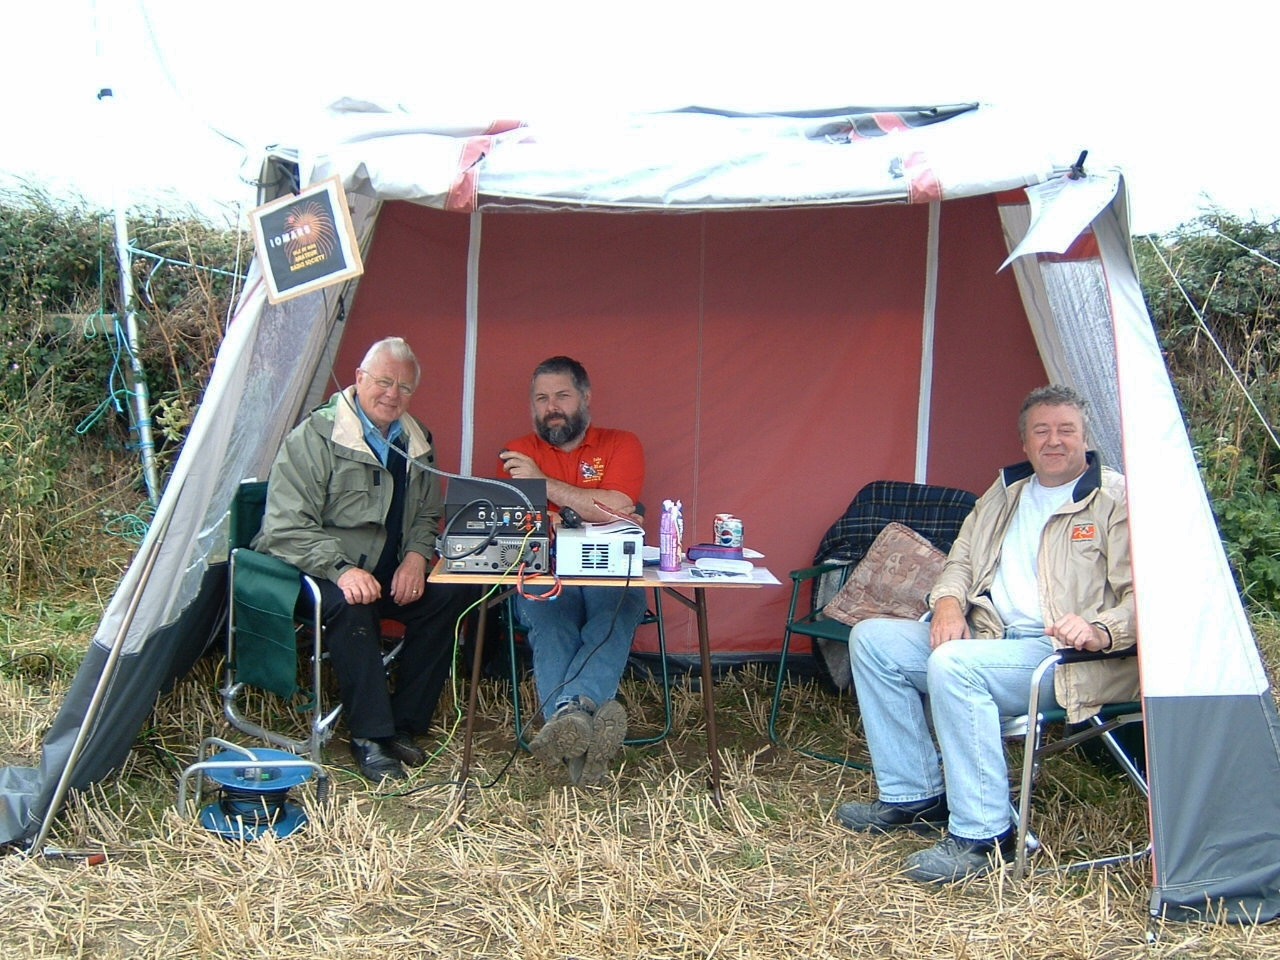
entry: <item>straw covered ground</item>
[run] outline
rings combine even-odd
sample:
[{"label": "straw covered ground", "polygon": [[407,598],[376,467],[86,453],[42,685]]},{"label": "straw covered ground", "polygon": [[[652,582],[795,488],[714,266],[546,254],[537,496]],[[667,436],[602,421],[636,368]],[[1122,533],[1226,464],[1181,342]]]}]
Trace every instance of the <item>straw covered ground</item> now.
[{"label": "straw covered ground", "polygon": [[[765,732],[772,679],[753,668],[722,677],[715,688],[724,760],[725,804],[718,810],[709,798],[701,695],[683,682],[675,691],[675,734],[660,746],[627,748],[617,775],[597,789],[572,789],[512,746],[509,694],[499,681],[483,682],[474,784],[463,801],[454,782],[461,758],[461,729],[437,742],[441,753],[398,795],[379,795],[354,776],[342,742],[328,747],[334,788],[322,803],[305,787],[297,795],[312,814],[308,828],[291,838],[243,844],[219,839],[176,808],[178,772],[194,760],[202,736],[228,734],[218,720],[215,664],[206,663],[163,699],[121,773],[74,802],[50,838],[57,848],[103,850],[106,858],[0,857],[0,955],[5,957],[184,958],[379,958],[383,957],[626,958],[963,957],[967,958],[1280,957],[1280,928],[1203,924],[1158,924],[1148,942],[1146,866],[1064,877],[1046,869],[1060,858],[1132,849],[1145,843],[1144,806],[1124,783],[1087,762],[1062,757],[1045,768],[1036,817],[1046,851],[1035,874],[1019,884],[1002,874],[949,888],[927,888],[898,877],[900,863],[923,839],[853,836],[832,821],[838,800],[873,797],[870,775],[770,747]],[[32,762],[65,680],[49,679],[32,669],[0,678],[5,752],[11,761]],[[797,684],[788,692],[787,737],[813,746],[862,748],[854,709],[811,684]],[[627,679],[623,691],[642,733],[661,715],[659,689],[651,680]]]}]

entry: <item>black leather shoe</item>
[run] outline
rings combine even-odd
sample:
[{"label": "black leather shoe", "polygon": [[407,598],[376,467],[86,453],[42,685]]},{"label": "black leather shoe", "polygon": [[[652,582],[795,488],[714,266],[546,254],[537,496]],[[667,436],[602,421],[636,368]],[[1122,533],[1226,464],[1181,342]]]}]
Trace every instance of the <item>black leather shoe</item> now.
[{"label": "black leather shoe", "polygon": [[919,833],[939,832],[946,826],[949,814],[945,795],[909,803],[888,803],[878,800],[872,803],[842,803],[837,810],[837,819],[846,828],[860,832],[876,832],[883,833],[895,830],[908,830]]},{"label": "black leather shoe", "polygon": [[356,762],[361,775],[372,782],[377,783],[385,779],[404,780],[407,775],[398,759],[388,753],[381,743],[375,740],[352,738],[350,746],[352,755]]},{"label": "black leather shoe", "polygon": [[404,732],[398,732],[392,737],[383,739],[379,741],[383,748],[384,752],[392,756],[406,766],[413,767],[423,766],[427,759],[426,753],[416,745],[411,734]]}]

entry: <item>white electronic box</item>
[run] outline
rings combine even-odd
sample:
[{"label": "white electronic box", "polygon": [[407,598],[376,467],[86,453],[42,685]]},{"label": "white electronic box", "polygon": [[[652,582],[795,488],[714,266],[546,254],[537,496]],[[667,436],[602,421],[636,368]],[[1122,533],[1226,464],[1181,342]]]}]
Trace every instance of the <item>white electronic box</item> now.
[{"label": "white electronic box", "polygon": [[641,579],[643,575],[643,530],[634,523],[620,520],[603,524],[587,524],[573,528],[559,527],[555,536],[555,571],[557,576],[564,577],[593,576]]}]

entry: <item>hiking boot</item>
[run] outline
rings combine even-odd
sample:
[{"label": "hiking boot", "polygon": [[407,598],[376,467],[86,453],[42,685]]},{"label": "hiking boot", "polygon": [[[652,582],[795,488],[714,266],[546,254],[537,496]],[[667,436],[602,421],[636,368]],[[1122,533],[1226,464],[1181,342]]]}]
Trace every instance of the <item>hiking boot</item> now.
[{"label": "hiking boot", "polygon": [[379,741],[360,738],[352,738],[350,744],[351,753],[357,764],[360,775],[373,783],[378,783],[385,779],[405,780],[407,775],[399,761],[387,751]]},{"label": "hiking boot", "polygon": [[530,743],[530,751],[541,761],[550,765],[583,757],[586,753],[593,733],[592,718],[593,704],[584,698],[563,703]]},{"label": "hiking boot", "polygon": [[907,803],[890,803],[879,800],[869,803],[844,803],[837,808],[837,818],[841,825],[853,831],[884,833],[896,830],[908,830],[923,834],[939,832],[946,826],[949,814],[945,795]]},{"label": "hiking boot", "polygon": [[414,741],[413,736],[406,732],[401,731],[389,738],[382,738],[378,741],[382,747],[384,752],[390,755],[406,766],[411,767],[423,766],[427,759],[427,755]]},{"label": "hiking boot", "polygon": [[[1011,829],[1002,836],[983,840],[971,840],[949,835],[933,847],[913,853],[905,862],[904,876],[914,880],[931,883],[949,883],[973,877],[982,876],[1016,860],[1016,833]],[[1028,837],[1028,852],[1033,852],[1039,846]]]},{"label": "hiking boot", "polygon": [[[617,700],[609,700],[597,709],[592,720],[592,734],[583,763],[572,782],[588,786],[598,784],[608,769],[610,763],[619,751],[626,736],[628,719],[624,708]],[[571,766],[571,778],[574,773]]]}]

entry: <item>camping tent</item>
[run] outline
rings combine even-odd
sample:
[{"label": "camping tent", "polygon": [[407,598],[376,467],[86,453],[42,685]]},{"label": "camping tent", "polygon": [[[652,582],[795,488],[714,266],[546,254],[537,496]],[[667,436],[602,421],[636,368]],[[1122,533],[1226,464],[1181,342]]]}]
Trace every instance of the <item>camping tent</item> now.
[{"label": "camping tent", "polygon": [[[682,498],[690,542],[708,538],[714,513],[742,516],[748,541],[776,572],[805,565],[824,530],[866,480],[904,478],[983,490],[1000,464],[1020,458],[1013,413],[1029,388],[1049,380],[1074,384],[1094,406],[1094,445],[1128,476],[1152,800],[1154,913],[1191,917],[1219,907],[1237,920],[1280,916],[1280,770],[1276,710],[1225,558],[1135,275],[1123,179],[1114,171],[1068,170],[1080,145],[1060,142],[1057,158],[1024,125],[978,104],[747,116],[698,110],[528,126],[512,123],[449,126],[345,101],[304,144],[273,152],[264,167],[264,200],[335,175],[345,185],[368,269],[360,281],[269,306],[256,270],[229,328],[198,415],[139,557],[122,580],[35,768],[0,773],[0,840],[31,842],[67,784],[82,788],[120,763],[161,687],[182,675],[207,643],[219,608],[227,506],[240,479],[265,474],[283,434],[337,383],[348,383],[365,345],[386,334],[406,335],[424,362],[424,380],[412,406],[433,428],[444,469],[492,476],[504,440],[528,430],[527,381],[534,363],[553,352],[578,356],[593,374],[595,422],[634,429],[648,449],[647,499]],[[778,647],[786,600],[779,589],[711,607],[714,651],[722,658],[765,658]],[[672,624],[675,652],[693,649],[691,624]]]}]

